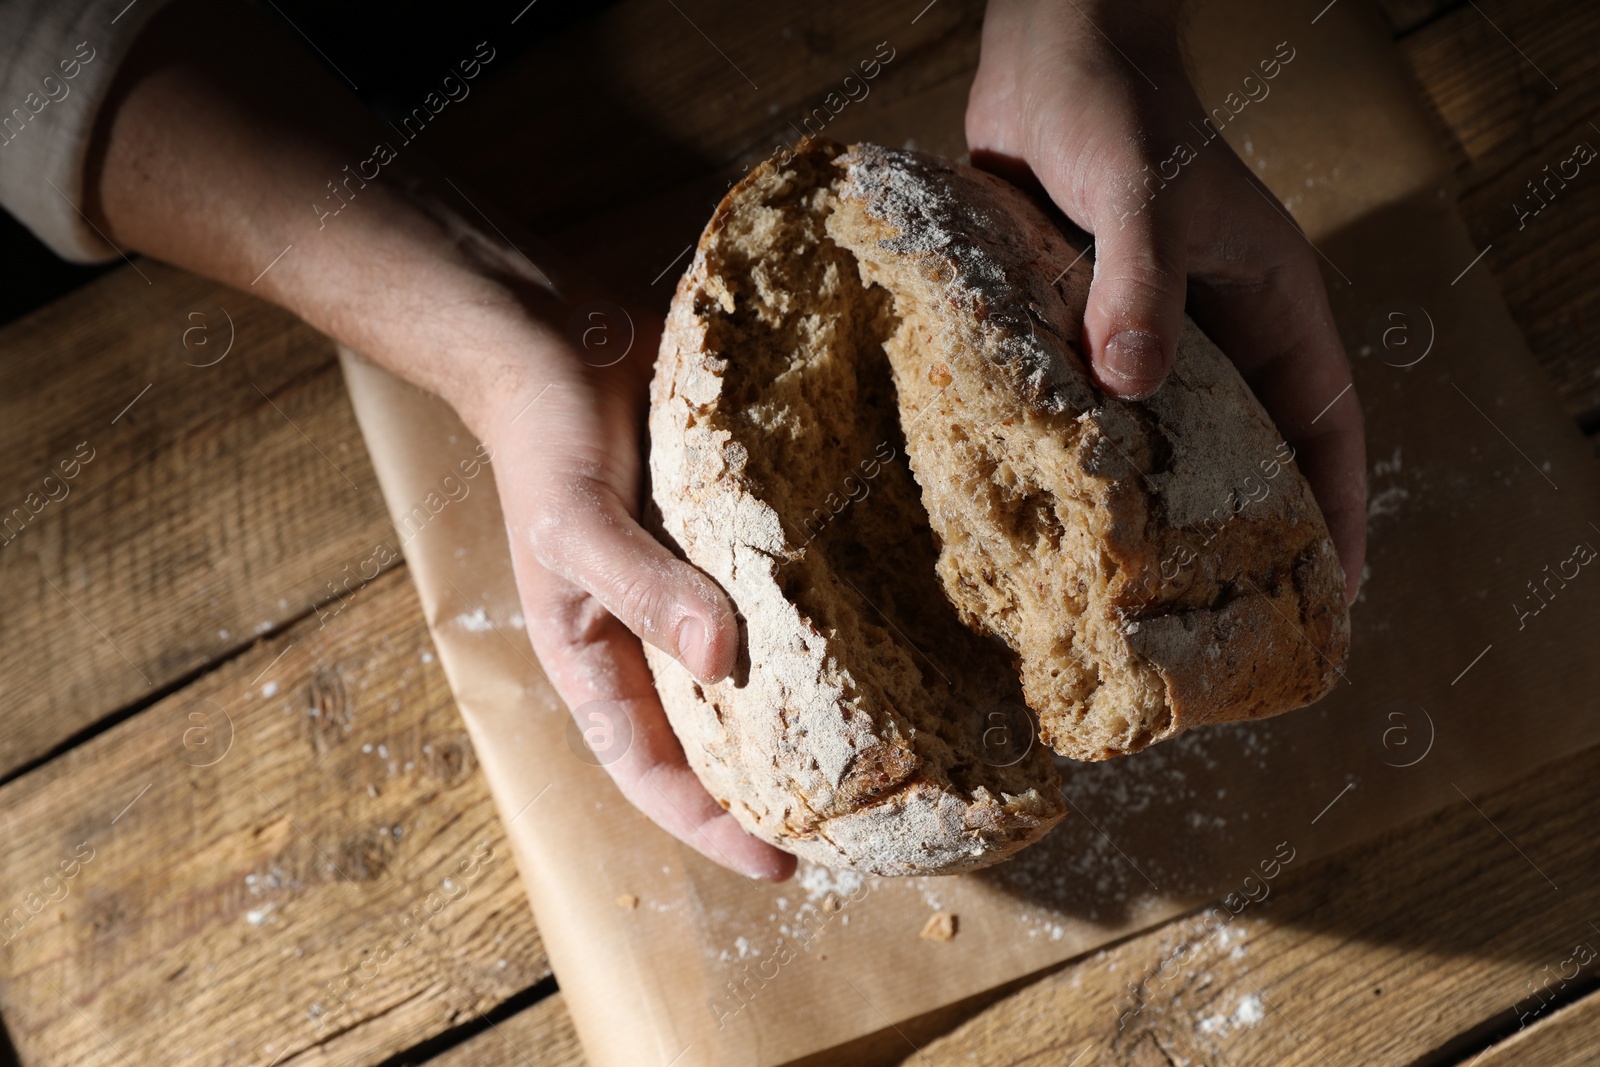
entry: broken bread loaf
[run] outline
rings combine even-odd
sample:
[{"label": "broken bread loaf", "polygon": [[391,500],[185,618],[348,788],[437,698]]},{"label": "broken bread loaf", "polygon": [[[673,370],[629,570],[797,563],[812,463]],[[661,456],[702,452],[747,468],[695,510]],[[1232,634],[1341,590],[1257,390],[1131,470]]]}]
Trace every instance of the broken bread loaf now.
[{"label": "broken bread loaf", "polygon": [[1147,402],[1105,396],[1090,378],[1079,342],[1089,271],[1069,269],[1081,256],[1029,198],[995,177],[923,154],[813,140],[752,170],[722,201],[678,287],[663,337],[650,414],[652,495],[666,539],[725,588],[741,614],[743,654],[730,679],[703,687],[665,653],[646,648],[669,718],[704,786],[750,831],[809,860],[883,874],[950,873],[993,863],[1043,835],[1065,812],[1049,747],[1080,760],[1126,754],[1201,723],[1265,717],[1318,699],[1336,680],[1349,646],[1342,573],[1317,506],[1274,427],[1228,360],[1190,323],[1169,382]]}]

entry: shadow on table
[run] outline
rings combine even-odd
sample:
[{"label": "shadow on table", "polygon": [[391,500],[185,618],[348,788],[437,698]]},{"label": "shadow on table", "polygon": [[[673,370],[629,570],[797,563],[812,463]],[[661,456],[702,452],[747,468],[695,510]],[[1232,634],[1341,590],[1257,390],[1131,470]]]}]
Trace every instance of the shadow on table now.
[{"label": "shadow on table", "polygon": [[[1131,757],[1094,765],[1062,762],[1069,816],[1049,837],[1006,863],[971,876],[1048,913],[1125,938],[1140,901],[1154,896],[1195,910],[1173,936],[1194,937],[1219,976],[1229,971],[1227,941],[1216,934],[1235,913],[1306,931],[1331,953],[1352,940],[1439,962],[1513,960],[1518,979],[1502,992],[1505,1008],[1528,1000],[1581,942],[1596,943],[1589,919],[1600,911],[1592,828],[1600,817],[1600,660],[1593,655],[1593,621],[1600,612],[1600,579],[1554,581],[1539,601],[1527,591],[1585,541],[1600,547],[1590,514],[1600,494],[1592,445],[1578,433],[1512,326],[1487,275],[1450,282],[1474,254],[1451,208],[1430,193],[1376,212],[1319,245],[1357,284],[1329,286],[1364,408],[1373,475],[1368,578],[1353,613],[1354,639],[1347,680],[1318,705],[1263,722],[1202,728]],[[1070,961],[868,1037],[832,1054],[831,1063],[899,1063],[919,1046]],[[1453,1038],[1427,1062],[1457,1062],[1517,1028],[1515,1011],[1506,1009]],[[1556,991],[1545,1014],[1595,988],[1600,979],[1583,974]],[[1149,970],[1161,960],[1141,949],[1117,965]]]},{"label": "shadow on table", "polygon": [[[979,877],[1032,902],[1104,924],[1125,922],[1131,902],[1150,893],[1193,903],[1258,894],[1281,849],[1298,857],[1283,867],[1291,884],[1319,857],[1340,853],[1316,880],[1283,895],[1293,921],[1450,954],[1492,952],[1549,961],[1549,938],[1500,936],[1555,885],[1574,908],[1592,884],[1591,865],[1573,844],[1571,814],[1593,804],[1593,791],[1564,763],[1538,773],[1544,784],[1515,791],[1516,808],[1496,810],[1506,784],[1600,740],[1594,708],[1600,688],[1600,661],[1592,655],[1592,621],[1600,610],[1600,580],[1556,579],[1538,600],[1528,591],[1584,541],[1600,545],[1589,516],[1600,489],[1591,446],[1573,426],[1513,326],[1487,273],[1450,280],[1474,252],[1450,203],[1429,191],[1368,215],[1319,245],[1331,264],[1329,294],[1356,372],[1372,464],[1367,581],[1352,614],[1355,635],[1346,679],[1318,705],[1265,722],[1202,728],[1133,757],[1064,769],[1070,816],[1046,841]],[[1479,921],[1461,924],[1441,903],[1457,891],[1480,896]],[[1557,943],[1586,929],[1576,913]],[[1385,844],[1350,852],[1350,848],[1386,833]],[[1360,906],[1342,906],[1341,894],[1357,894]]]}]

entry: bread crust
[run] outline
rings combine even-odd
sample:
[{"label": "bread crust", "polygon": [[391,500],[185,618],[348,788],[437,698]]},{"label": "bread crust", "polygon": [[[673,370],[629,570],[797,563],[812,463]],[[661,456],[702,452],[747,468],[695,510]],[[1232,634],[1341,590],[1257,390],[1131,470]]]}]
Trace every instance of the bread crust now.
[{"label": "bread crust", "polygon": [[[1133,750],[1203,722],[1259,717],[1317,698],[1336,678],[1349,646],[1342,577],[1313,498],[1292,462],[1278,457],[1274,490],[1197,543],[1196,533],[1236,494],[1242,471],[1279,455],[1277,433],[1229,362],[1189,323],[1170,384],[1144,405],[1105,397],[1088,376],[1077,341],[1088,281],[1066,269],[1079,254],[1028,198],[992,176],[919,154],[813,140],[752,170],[720,204],[677,288],[663,334],[650,411],[652,497],[663,538],[723,586],[740,612],[744,655],[732,679],[702,687],[666,653],[645,648],[670,720],[703,784],[750,832],[813,861],[882,874],[952,873],[993,863],[1040,837],[1065,814],[1057,776],[1042,745],[998,769],[986,756],[984,724],[1021,684],[1049,745],[1081,759]],[[800,521],[838,453],[865,454],[870,411],[897,403],[908,456],[924,509],[913,520],[887,474],[865,503],[884,517],[873,543],[894,561],[915,560],[927,540],[927,572],[888,573],[869,597],[851,576],[849,526],[865,504],[817,534]],[[991,573],[1000,557],[989,522],[1003,512],[1021,477],[1048,488],[1091,538],[1100,586],[1084,603],[1051,606]],[[1165,721],[1114,741],[1092,734],[1094,701],[1061,685],[1060,632],[1079,628],[1078,654],[1118,663]],[[870,390],[868,367],[840,377],[840,362],[867,362],[887,350],[895,386],[888,400]],[[971,413],[1018,428],[970,449],[934,427],[986,429]],[[1011,647],[997,659],[994,640],[954,637],[928,616],[942,610]],[[1199,550],[1153,590],[1148,577],[1190,545]],[[1007,534],[1008,549],[1024,573],[1038,544]],[[840,395],[855,403],[855,423],[828,424]],[[946,598],[936,610],[917,598],[938,581]],[[1098,613],[1090,651],[1080,619]]]},{"label": "bread crust", "polygon": [[[802,515],[840,481],[836,473],[802,494],[791,483],[808,473],[812,445],[790,449],[786,441],[836,440],[830,451],[849,453],[847,468],[886,452],[869,437],[851,440],[845,420],[822,427],[823,417],[796,418],[787,407],[766,415],[773,429],[754,429],[743,417],[764,397],[783,388],[768,377],[750,382],[752,350],[728,338],[739,324],[760,319],[795,327],[798,295],[757,278],[798,234],[772,235],[770,227],[797,225],[819,176],[833,177],[826,156],[810,149],[786,168],[769,160],[730,191],[708,226],[675,295],[664,329],[650,412],[652,493],[666,540],[724,587],[740,613],[744,655],[732,679],[703,687],[667,654],[646,648],[668,716],[702,784],[751,832],[820,864],[891,875],[953,873],[991,864],[1045,834],[1066,811],[1048,752],[1037,744],[1004,767],[985,766],[972,748],[986,729],[985,701],[1022,698],[1004,650],[966,631],[937,594],[933,544],[922,515],[927,571],[892,575],[883,593],[861,591],[867,577],[845,573],[831,537],[871,514],[896,505],[888,482],[897,463],[909,506],[920,509],[895,430],[870,495],[809,538]],[[872,615],[900,596],[915,599],[929,591],[968,670],[942,670],[939,652],[904,637],[917,621],[900,614],[885,627]],[[919,704],[938,701],[968,713],[967,737],[941,738]],[[828,343],[813,339],[796,389],[825,378],[838,355],[818,354]],[[861,290],[859,281],[836,269],[817,274],[817,249],[792,266],[844,292]],[[901,521],[884,536],[905,535],[894,554],[915,550],[917,533]],[[752,262],[741,249],[764,240],[779,249]],[[984,786],[984,776],[1015,781],[1014,791]],[[894,690],[910,671],[921,681]],[[887,419],[893,423],[893,396],[885,394]],[[819,221],[809,236],[826,245]]]}]

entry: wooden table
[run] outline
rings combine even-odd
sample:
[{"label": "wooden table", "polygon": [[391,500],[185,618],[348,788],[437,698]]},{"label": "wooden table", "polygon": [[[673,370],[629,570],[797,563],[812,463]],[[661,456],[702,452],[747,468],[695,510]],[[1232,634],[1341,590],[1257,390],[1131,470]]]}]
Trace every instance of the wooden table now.
[{"label": "wooden table", "polygon": [[[0,738],[0,906],[23,918],[0,936],[0,1012],[22,1063],[577,1064],[583,1060],[402,564],[349,580],[391,531],[328,341],[276,308],[143,259],[0,329],[0,437],[9,460],[0,476],[5,514],[77,455],[69,488],[0,544],[6,730]],[[1573,753],[1527,780],[1299,872],[1224,943],[1184,917],[1042,976],[890,1031],[868,1057],[876,1062],[1216,1064],[1576,1064],[1600,1061],[1600,962],[1561,983],[1577,942],[1600,946],[1600,901],[1592,828],[1600,814],[1600,749]],[[625,0],[531,48],[427,136],[458,181],[548,232],[625,201],[709,205],[724,184],[887,38],[897,57],[863,106],[916,114],[959,111],[976,58],[979,5],[948,0],[929,6],[874,0],[777,5],[756,15],[737,0]],[[1554,2],[1387,0],[1384,10],[1459,169],[1463,212],[1520,325],[1580,427],[1600,432],[1600,180],[1586,174],[1564,191],[1561,219],[1536,242],[1507,240],[1522,183],[1583,139],[1600,144],[1600,75],[1589,54],[1600,38],[1600,8]],[[619,265],[594,233],[574,251],[644,291],[669,268],[692,229]],[[1160,972],[1160,994],[1120,1030],[1115,1003]],[[472,855],[484,860],[470,888],[448,881]],[[443,893],[450,903],[435,916],[417,906]],[[583,106],[551,104],[581,85]],[[848,109],[829,133],[850,137]]]}]

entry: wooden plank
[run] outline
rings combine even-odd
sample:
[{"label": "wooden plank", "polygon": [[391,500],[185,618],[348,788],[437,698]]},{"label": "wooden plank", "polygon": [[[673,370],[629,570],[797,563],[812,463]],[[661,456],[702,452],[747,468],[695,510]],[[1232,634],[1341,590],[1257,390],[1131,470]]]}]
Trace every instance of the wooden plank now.
[{"label": "wooden plank", "polygon": [[432,1067],[527,1067],[536,1063],[540,1067],[587,1067],[588,1061],[584,1055],[561,994],[557,992],[425,1062]]},{"label": "wooden plank", "polygon": [[1477,246],[1490,249],[1485,259],[1503,291],[1511,314],[1560,395],[1567,410],[1593,431],[1600,407],[1600,262],[1593,253],[1600,240],[1600,163],[1567,190],[1524,229],[1519,227],[1512,205],[1530,200],[1524,182],[1540,175],[1542,167],[1568,159],[1577,141],[1586,141],[1600,152],[1600,137],[1585,125],[1542,151],[1522,159],[1464,192],[1461,211]]},{"label": "wooden plank", "polygon": [[1177,1063],[1366,1065],[1416,1063],[1488,1019],[1515,1025],[1513,1005],[1567,957],[1574,942],[1595,937],[1588,920],[1600,911],[1600,884],[1594,868],[1592,830],[1600,805],[1592,784],[1600,770],[1600,747],[1553,764],[1513,786],[1457,806],[1373,843],[1298,871],[1286,866],[1262,903],[1248,905],[1228,923],[1205,911],[1095,954],[1002,1002],[904,1062],[926,1065]]},{"label": "wooden plank", "polygon": [[[1595,1062],[1596,1050],[1600,1048],[1600,992],[1592,994],[1534,1022],[1529,1026],[1472,1059],[1464,1062],[1460,1067],[1512,1067],[1523,1064],[1536,1063],[1543,1067],[1589,1067]],[[1600,949],[1600,938],[1590,938],[1590,943]]]},{"label": "wooden plank", "polygon": [[[437,159],[457,162],[458,175],[538,232],[720,172],[766,156],[780,144],[793,144],[807,116],[854,74],[860,99],[843,105],[827,125],[828,135],[848,139],[851,119],[865,109],[878,109],[975,68],[983,5],[975,0],[946,0],[928,7],[903,0],[787,0],[755,6],[735,0],[697,0],[675,6],[644,0],[625,0],[531,47],[514,66],[501,69],[480,100],[446,111],[426,132],[426,150]],[[552,106],[551,86],[584,86],[582,108]],[[860,66],[876,57],[891,56],[863,86]],[[959,154],[962,145],[929,145],[923,118],[923,146]]]},{"label": "wooden plank", "polygon": [[[1572,413],[1591,421],[1600,408],[1600,262],[1591,254],[1600,236],[1600,166],[1569,166],[1576,179],[1553,181],[1540,200],[1527,187],[1528,181],[1544,182],[1547,166],[1557,172],[1580,141],[1600,152],[1600,133],[1591,120],[1600,110],[1600,72],[1589,53],[1600,36],[1600,7],[1549,0],[1484,0],[1455,10],[1402,41],[1402,49],[1422,89],[1448,131],[1462,179],[1461,211],[1478,246],[1491,248],[1484,260],[1502,286],[1511,312]],[[1520,214],[1548,202],[1547,206],[1526,220]]]},{"label": "wooden plank", "polygon": [[1525,151],[1557,129],[1569,126],[1571,99],[1591,92],[1600,76],[1586,58],[1593,38],[1584,32],[1594,16],[1586,7],[1553,0],[1483,0],[1455,8],[1438,20],[1401,39],[1401,47],[1423,91],[1451,135],[1459,163],[1474,163],[1498,147],[1518,143]]},{"label": "wooden plank", "polygon": [[[141,260],[0,331],[0,445],[11,459],[0,473],[0,519],[23,507],[0,546],[0,642],[9,654],[1,688],[8,728],[0,737],[0,779],[108,714],[248,645],[338,595],[333,588],[393,534],[328,341],[283,311],[166,267]],[[233,318],[234,348],[214,367],[189,366],[218,358],[228,338],[223,308]],[[186,349],[183,330],[209,323],[209,333],[192,334]]]},{"label": "wooden plank", "polygon": [[430,641],[404,567],[373,580],[326,626],[312,617],[0,790],[0,1011],[25,1063],[98,1064],[193,1062],[259,1065],[373,1062],[482,1013],[549,975],[548,965],[500,824]]}]

